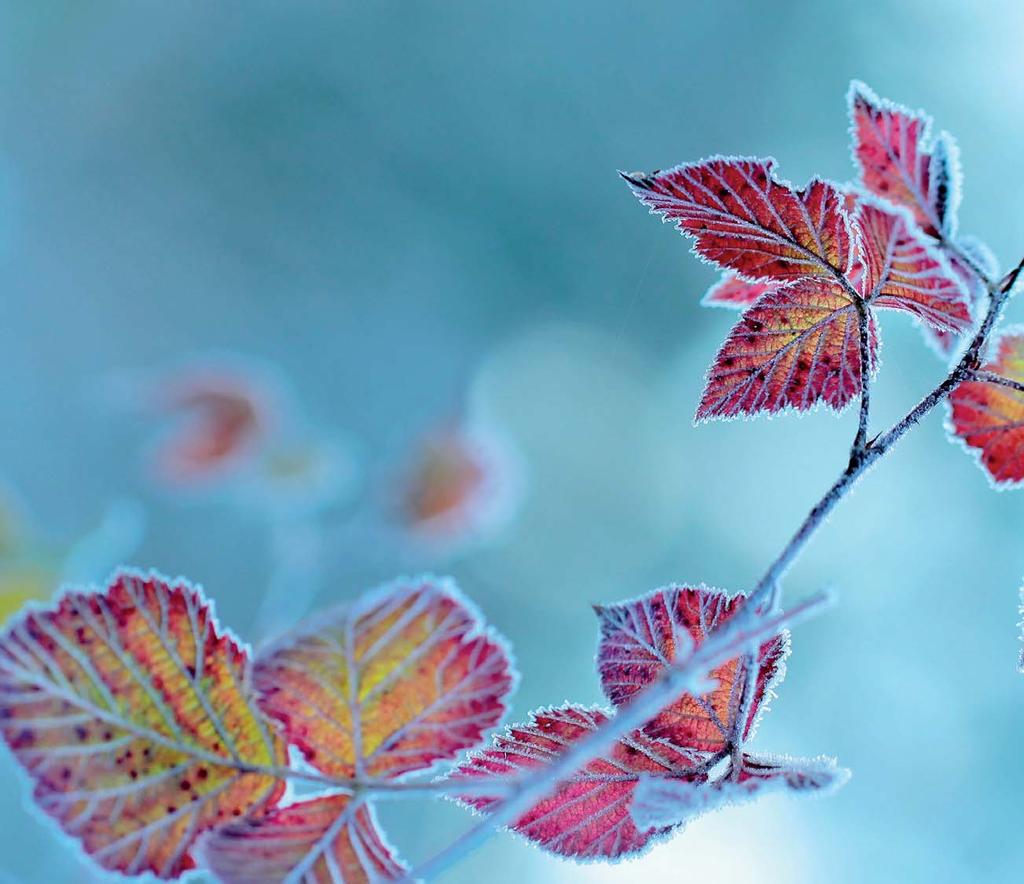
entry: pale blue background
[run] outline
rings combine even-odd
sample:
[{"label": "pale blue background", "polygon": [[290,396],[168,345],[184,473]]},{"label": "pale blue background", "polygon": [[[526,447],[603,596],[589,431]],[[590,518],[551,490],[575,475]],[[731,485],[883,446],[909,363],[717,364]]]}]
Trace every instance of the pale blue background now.
[{"label": "pale blue background", "polygon": [[[70,531],[118,494],[140,494],[150,513],[150,530],[136,563],[194,577],[210,589],[224,618],[244,636],[269,573],[260,525],[213,505],[178,503],[148,493],[137,472],[138,429],[97,407],[89,385],[113,369],[153,366],[216,347],[278,363],[319,425],[354,434],[373,453],[389,453],[465,399],[502,422],[523,451],[533,479],[522,516],[498,544],[452,563],[449,569],[516,647],[523,675],[514,714],[543,703],[600,701],[592,663],[596,627],[588,604],[632,596],[673,580],[748,588],[842,464],[853,415],[690,426],[704,371],[731,319],[697,304],[714,273],[689,255],[685,242],[639,207],[613,172],[661,167],[713,153],[775,154],[786,177],[849,176],[844,92],[855,76],[885,95],[929,110],[959,138],[967,177],[961,229],[984,236],[1007,265],[1024,249],[1021,166],[1024,155],[1024,11],[1018,3],[636,2],[182,2],[6,3],[0,7],[0,475],[18,487],[41,523]],[[1018,882],[1024,858],[1020,827],[1024,677],[1017,674],[1017,591],[1024,566],[1024,494],[994,494],[971,460],[945,440],[938,412],[870,475],[824,529],[786,582],[790,599],[829,585],[841,592],[840,606],[796,635],[788,676],[756,743],[769,751],[836,754],[855,776],[836,798],[803,803],[780,797],[706,818],[640,861],[612,868],[564,864],[501,835],[444,880],[460,882]],[[5,757],[0,807],[1,868],[16,882],[89,881],[49,828],[22,811],[25,790]],[[897,417],[942,373],[906,318],[887,316],[876,401],[878,423]],[[383,813],[392,840],[414,861],[469,821],[459,809],[438,803]],[[392,568],[343,548],[332,555],[324,603],[393,576]]]}]

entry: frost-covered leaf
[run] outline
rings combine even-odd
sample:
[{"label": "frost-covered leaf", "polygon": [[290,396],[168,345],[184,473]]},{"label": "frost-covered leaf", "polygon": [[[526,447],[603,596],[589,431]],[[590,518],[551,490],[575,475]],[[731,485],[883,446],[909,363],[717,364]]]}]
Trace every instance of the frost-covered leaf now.
[{"label": "frost-covered leaf", "polygon": [[960,173],[957,147],[947,132],[933,141],[931,134],[931,118],[880,98],[863,83],[853,81],[849,95],[855,163],[860,167],[863,185],[871,192],[909,210],[926,234],[936,238],[952,236],[955,232],[960,183]]},{"label": "frost-covered leaf", "polygon": [[[708,635],[738,613],[746,600],[742,595],[731,596],[705,587],[668,586],[633,601],[597,608],[601,634],[597,656],[597,666],[604,692],[615,706],[622,706],[657,679],[667,667],[687,660]],[[764,699],[784,675],[784,660],[789,651],[788,633],[784,632],[761,644],[757,682],[741,734],[737,721],[745,672],[742,656],[723,664],[709,674],[718,683],[714,689],[700,698],[685,694],[661,711],[644,729],[649,733],[695,750],[714,752],[750,737]]]},{"label": "frost-covered leaf", "polygon": [[407,871],[406,866],[398,860],[380,832],[371,807],[346,795],[330,795],[299,802],[276,810],[264,818],[244,821],[221,828],[204,837],[198,848],[203,863],[225,884],[279,884],[283,882],[321,884],[359,884],[400,879]]},{"label": "frost-covered leaf", "polygon": [[[548,851],[576,859],[615,858],[635,853],[668,829],[640,832],[628,812],[637,783],[646,775],[703,778],[703,768],[695,768],[701,757],[639,730],[619,740],[610,751],[588,763],[515,821],[511,828]],[[492,747],[477,751],[451,777],[511,777],[544,767],[607,721],[607,715],[599,709],[568,705],[560,708],[535,711],[528,723],[509,726],[504,734],[495,736]],[[500,801],[500,796],[473,795],[460,799],[467,804],[485,812]]]},{"label": "frost-covered leaf", "polygon": [[[950,395],[950,431],[968,448],[977,450],[979,462],[996,485],[1006,487],[1017,485],[1024,480],[1024,394],[1002,385],[978,380],[960,383]],[[984,369],[1018,382],[1024,382],[1024,329],[1018,328],[1007,331],[998,340],[995,359],[984,365]]]},{"label": "frost-covered leaf", "polygon": [[[967,258],[966,262],[954,252],[946,252],[950,266],[960,280],[968,294],[967,305],[973,321],[980,315],[979,306],[988,294],[986,279],[997,280],[1000,274],[999,262],[989,247],[977,237],[965,236],[958,239],[956,246]],[[940,357],[949,359],[963,335],[939,330],[926,326],[922,326],[922,331],[926,340]]]},{"label": "frost-covered leaf", "polygon": [[191,852],[195,839],[208,828],[264,810],[279,798],[284,784],[274,776],[250,769],[285,763],[285,745],[255,705],[249,681],[246,651],[219,629],[211,608],[199,591],[182,582],[170,582],[154,574],[116,573],[105,592],[67,592],[52,609],[29,611],[0,635],[0,727],[5,741],[33,779],[35,801],[103,867],[132,875],[149,871],[161,878],[174,878],[195,865]]},{"label": "frost-covered leaf", "polygon": [[872,306],[909,312],[938,331],[960,333],[971,323],[967,293],[960,278],[938,252],[915,233],[909,220],[902,215],[866,201],[860,204],[856,216],[856,228],[860,232],[865,271],[863,280],[859,283],[863,296]]},{"label": "frost-covered leaf", "polygon": [[717,306],[742,309],[751,305],[767,292],[777,288],[779,283],[749,282],[733,274],[729,273],[725,275],[706,292],[701,303],[706,306]]},{"label": "frost-covered leaf", "polygon": [[843,207],[845,195],[832,184],[815,178],[800,192],[774,178],[774,160],[751,158],[715,158],[700,163],[683,165],[649,174],[635,173],[622,175],[638,198],[666,221],[674,221],[681,233],[694,238],[694,249],[705,258],[754,280],[788,280],[806,276],[831,277],[835,270],[845,273],[850,265],[852,252],[848,218]]},{"label": "frost-covered leaf", "polygon": [[260,655],[253,671],[264,709],[283,723],[289,740],[300,747],[308,761],[324,773],[339,776],[393,777],[428,767],[478,743],[485,731],[497,724],[506,710],[505,700],[516,679],[503,641],[482,626],[479,615],[450,582],[424,578],[413,581],[399,581],[336,610],[283,638]]},{"label": "frost-covered leaf", "polygon": [[744,755],[740,769],[735,772],[731,765],[716,781],[699,783],[654,776],[643,776],[636,787],[630,811],[637,828],[642,831],[680,825],[704,813],[726,805],[746,802],[771,791],[785,791],[793,793],[822,793],[838,789],[849,777],[849,771],[837,767],[835,759],[823,757],[811,759],[801,759]]},{"label": "frost-covered leaf", "polygon": [[[820,403],[839,411],[861,392],[861,376],[858,311],[852,295],[836,281],[805,279],[766,294],[743,314],[720,350],[711,369],[696,415],[698,420],[791,409],[807,410]],[[877,335],[872,319],[869,338],[873,372],[875,365]]]}]

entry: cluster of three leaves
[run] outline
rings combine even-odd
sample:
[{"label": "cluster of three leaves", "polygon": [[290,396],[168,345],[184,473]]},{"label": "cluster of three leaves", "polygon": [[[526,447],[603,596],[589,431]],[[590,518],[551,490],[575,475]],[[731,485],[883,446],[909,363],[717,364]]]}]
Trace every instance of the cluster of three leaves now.
[{"label": "cluster of three leaves", "polygon": [[[923,323],[946,352],[971,322],[970,306],[978,280],[959,249],[947,252],[942,247],[953,235],[959,174],[947,136],[931,144],[926,120],[880,102],[863,86],[851,92],[856,157],[861,168],[860,191],[815,178],[801,191],[775,178],[772,159],[718,158],[654,173],[623,175],[639,199],[693,240],[696,253],[728,271],[704,302],[746,309],[713,362],[696,417],[703,419],[794,409],[805,410],[821,403],[838,411],[861,392],[863,372],[875,371],[878,338],[873,309],[885,308],[909,312]],[[867,326],[862,354],[860,327],[862,315]]]},{"label": "cluster of three leaves", "polygon": [[[861,390],[862,370],[855,301],[860,298],[870,324],[867,347],[870,370],[874,370],[877,336],[871,309],[881,307],[911,312],[922,322],[926,337],[943,358],[951,355],[999,268],[984,242],[956,233],[961,178],[957,147],[948,132],[933,137],[930,117],[879,97],[862,83],[854,82],[849,93],[853,156],[860,175],[854,187],[841,187],[817,179],[800,192],[774,178],[772,160],[721,158],[646,175],[624,176],[642,202],[695,240],[696,253],[728,270],[704,297],[704,304],[746,310],[714,361],[696,417],[703,419],[810,407],[819,403],[840,410]],[[950,431],[979,457],[979,463],[998,487],[1024,483],[1024,392],[1015,386],[968,379],[950,394]],[[1024,384],[1024,329],[1006,329],[997,339],[985,370]]]},{"label": "cluster of three leaves", "polygon": [[[379,831],[370,805],[363,797],[339,790],[282,804],[288,742],[302,751],[314,778],[392,781],[478,746],[483,734],[500,720],[515,679],[505,646],[449,584],[429,580],[395,584],[279,641],[249,660],[243,647],[217,627],[211,608],[196,589],[151,575],[123,571],[104,592],[67,592],[53,609],[27,612],[0,637],[0,726],[5,740],[34,780],[36,802],[102,866],[119,872],[173,878],[201,863],[227,882],[310,880],[352,881],[401,878],[407,872]],[[739,658],[712,673],[719,684],[705,697],[683,697],[551,791],[513,827],[547,849],[569,856],[613,857],[632,852],[702,809],[770,787],[805,789],[830,785],[840,776],[830,764],[757,759],[737,751],[738,766],[712,779],[711,766],[748,739],[763,699],[780,676],[789,638],[783,634],[762,645],[756,689],[744,714],[739,710],[746,673]],[[599,667],[605,691],[616,706],[625,702],[736,613],[743,601],[711,590],[670,588],[634,602],[599,609],[602,627]],[[478,777],[504,780],[541,767],[607,719],[605,711],[571,706],[539,711],[472,756],[451,777],[456,794],[459,778],[474,778],[464,802],[485,810],[499,800]]]},{"label": "cluster of three leaves", "polygon": [[101,866],[126,874],[176,878],[199,863],[227,882],[306,880],[358,881],[400,877],[405,871],[379,833],[370,806],[354,795],[340,790],[283,804],[289,743],[299,746],[321,779],[394,779],[475,745],[505,712],[504,700],[514,681],[507,653],[450,586],[431,582],[398,584],[325,618],[313,632],[299,632],[250,659],[244,647],[217,626],[211,605],[190,585],[136,572],[120,572],[103,592],[66,592],[53,609],[28,611],[0,636],[0,728],[7,744],[33,779],[35,802]]}]

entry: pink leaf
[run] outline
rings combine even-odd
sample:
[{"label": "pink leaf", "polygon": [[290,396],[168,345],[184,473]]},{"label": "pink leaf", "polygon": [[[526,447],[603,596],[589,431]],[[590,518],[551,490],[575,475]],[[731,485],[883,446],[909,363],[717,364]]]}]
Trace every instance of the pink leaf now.
[{"label": "pink leaf", "polygon": [[800,192],[774,178],[774,160],[750,158],[718,158],[648,174],[636,173],[622,175],[639,199],[667,221],[674,221],[680,232],[695,239],[694,249],[703,257],[753,280],[788,280],[806,276],[831,277],[836,271],[846,272],[852,259],[849,223],[843,205],[846,196],[830,183],[815,178]]},{"label": "pink leaf", "polygon": [[854,159],[860,168],[863,184],[871,192],[909,210],[925,233],[936,238],[948,238],[955,233],[960,174],[957,149],[951,137],[945,132],[934,143],[930,135],[931,118],[880,98],[863,83],[853,81],[849,93]]},{"label": "pink leaf", "polygon": [[710,288],[704,296],[701,303],[706,306],[717,306],[742,309],[752,304],[765,293],[779,287],[776,283],[748,282],[733,274],[726,274]]},{"label": "pink leaf", "polygon": [[[639,832],[628,812],[637,783],[643,775],[670,776],[685,779],[704,777],[703,770],[695,767],[701,756],[636,730],[551,791],[510,827],[549,852],[578,859],[614,858],[636,853],[667,829]],[[598,709],[570,706],[533,712],[530,723],[510,726],[503,735],[496,736],[492,746],[474,753],[452,777],[508,777],[542,768],[607,721],[607,715]],[[500,796],[473,795],[460,799],[474,808],[486,811],[500,801]]]},{"label": "pink leaf", "polygon": [[[711,632],[740,612],[746,598],[742,595],[731,596],[704,587],[669,586],[630,602],[597,608],[601,633],[596,662],[604,692],[617,707],[625,705],[662,674],[667,666],[687,660]],[[741,657],[728,661],[709,674],[718,686],[701,698],[685,694],[661,711],[644,729],[650,734],[699,751],[714,752],[750,737],[763,700],[784,674],[783,662],[789,651],[788,633],[781,633],[760,646],[758,680],[741,734],[737,725],[741,689],[747,675]]]}]

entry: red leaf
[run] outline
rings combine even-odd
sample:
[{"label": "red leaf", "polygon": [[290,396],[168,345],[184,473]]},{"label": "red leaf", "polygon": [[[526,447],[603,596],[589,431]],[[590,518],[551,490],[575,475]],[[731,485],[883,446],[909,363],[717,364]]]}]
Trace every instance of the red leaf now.
[{"label": "red leaf", "polygon": [[849,778],[849,772],[837,767],[835,760],[830,758],[800,759],[743,755],[741,768],[737,772],[731,767],[715,781],[706,783],[691,782],[655,776],[644,776],[637,785],[630,811],[637,828],[642,831],[680,825],[703,813],[727,805],[752,800],[761,794],[773,791],[786,791],[794,793],[822,793],[839,788]]},{"label": "red leaf", "polygon": [[[978,450],[980,463],[997,486],[1012,486],[1024,482],[1024,394],[1001,385],[982,381],[968,381],[957,386],[950,395],[951,431],[968,447]],[[1019,382],[1024,382],[1024,328],[1007,330],[998,341],[996,359],[983,366],[987,370]]]},{"label": "red leaf", "polygon": [[[606,755],[593,760],[519,818],[511,828],[548,851],[572,858],[614,858],[636,853],[668,828],[639,832],[628,812],[637,783],[645,775],[703,778],[702,769],[694,771],[700,756],[638,731],[619,740]],[[599,710],[570,705],[534,712],[529,723],[510,726],[503,735],[496,736],[491,747],[479,751],[457,769],[453,777],[507,777],[541,768],[607,721],[607,715]],[[464,796],[461,801],[484,812],[500,801],[500,796]]]},{"label": "red leaf", "polygon": [[265,818],[238,823],[217,830],[205,837],[198,850],[204,865],[226,884],[278,884],[283,881],[334,882],[349,884],[399,880],[408,868],[397,859],[379,831],[371,807],[346,795],[332,795],[299,802],[276,810]]},{"label": "red leaf", "polygon": [[773,178],[774,161],[770,159],[740,158],[716,158],[649,174],[622,174],[639,199],[667,221],[675,221],[679,231],[694,239],[697,253],[721,266],[733,269],[753,280],[788,280],[810,275],[831,277],[835,271],[846,272],[852,257],[848,217],[843,207],[845,195],[830,183],[815,178],[800,192]]},{"label": "red leaf", "polygon": [[[804,279],[765,295],[745,312],[721,348],[711,369],[696,417],[701,420],[767,411],[773,413],[788,408],[804,411],[821,402],[838,412],[861,392],[861,376],[858,312],[852,294],[834,280]],[[872,372],[877,348],[877,333],[872,319],[869,336]]]},{"label": "red leaf", "polygon": [[515,677],[504,643],[483,626],[475,610],[449,582],[426,578],[416,581],[400,581],[369,594],[290,634],[259,655],[253,674],[265,710],[283,723],[289,739],[304,752],[308,761],[324,773],[337,776],[394,777],[434,765],[478,744],[484,732],[501,721]]},{"label": "red leaf", "polygon": [[957,150],[951,137],[944,132],[933,142],[930,134],[931,118],[880,98],[861,82],[853,81],[849,93],[854,159],[860,168],[863,184],[869,191],[909,210],[926,234],[936,238],[952,236],[955,231],[960,175]]},{"label": "red leaf", "polygon": [[726,274],[706,292],[701,303],[706,306],[717,306],[735,308],[743,308],[751,305],[764,294],[779,287],[776,283],[748,282],[733,274]]},{"label": "red leaf", "polygon": [[[601,633],[596,661],[604,692],[616,706],[622,706],[659,677],[668,665],[686,660],[714,629],[725,623],[743,607],[745,596],[733,596],[703,587],[669,586],[630,602],[597,608]],[[746,678],[741,657],[730,661],[709,673],[718,686],[700,698],[685,694],[646,725],[645,731],[685,747],[713,753],[750,737],[763,700],[784,674],[783,662],[789,651],[788,633],[781,633],[765,643],[760,648],[758,679],[742,734],[737,725],[741,688]]]},{"label": "red leaf", "polygon": [[874,306],[906,311],[939,331],[961,333],[971,322],[967,301],[967,293],[960,278],[937,252],[915,233],[909,221],[899,214],[868,202],[861,202],[855,217],[855,226],[861,235],[865,271],[859,287],[866,301]]}]

